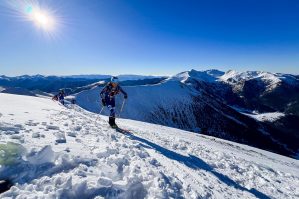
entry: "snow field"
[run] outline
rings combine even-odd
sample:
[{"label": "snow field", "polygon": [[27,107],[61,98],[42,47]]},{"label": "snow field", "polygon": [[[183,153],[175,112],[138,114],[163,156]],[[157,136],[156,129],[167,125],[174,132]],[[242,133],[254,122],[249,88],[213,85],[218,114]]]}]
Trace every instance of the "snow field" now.
[{"label": "snow field", "polygon": [[[0,94],[0,157],[12,158],[10,162],[2,162],[0,158],[0,178],[9,178],[16,184],[10,190],[2,194],[0,198],[299,198],[299,164],[297,160],[239,144],[172,128],[137,121],[120,119],[117,121],[120,127],[133,134],[126,134],[115,131],[108,126],[106,117],[97,115],[86,111],[76,106],[63,107],[48,99],[4,94]],[[12,146],[13,150],[7,150],[7,145]]]}]

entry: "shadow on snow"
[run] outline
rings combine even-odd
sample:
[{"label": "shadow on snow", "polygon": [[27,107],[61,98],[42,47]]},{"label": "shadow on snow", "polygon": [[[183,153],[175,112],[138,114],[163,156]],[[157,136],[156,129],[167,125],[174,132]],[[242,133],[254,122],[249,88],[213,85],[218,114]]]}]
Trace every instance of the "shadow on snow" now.
[{"label": "shadow on snow", "polygon": [[118,132],[124,133],[132,139],[143,143],[147,145],[153,149],[159,152],[168,158],[179,162],[185,165],[190,168],[195,169],[201,169],[211,173],[221,181],[229,186],[233,187],[242,191],[246,191],[252,194],[256,197],[262,199],[267,199],[271,198],[269,197],[263,193],[253,188],[252,189],[248,189],[242,186],[227,176],[218,172],[214,170],[215,169],[201,159],[197,157],[192,155],[186,156],[179,154],[175,152],[162,147],[145,139],[141,138],[126,130],[120,129],[120,131]]}]

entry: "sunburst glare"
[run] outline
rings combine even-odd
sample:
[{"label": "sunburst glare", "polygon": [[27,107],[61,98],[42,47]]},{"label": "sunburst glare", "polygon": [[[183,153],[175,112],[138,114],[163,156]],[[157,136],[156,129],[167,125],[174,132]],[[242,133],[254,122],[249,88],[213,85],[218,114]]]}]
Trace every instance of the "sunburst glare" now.
[{"label": "sunburst glare", "polygon": [[56,38],[61,30],[61,25],[63,21],[61,17],[58,13],[56,8],[56,11],[43,1],[43,4],[40,3],[40,1],[34,0],[8,0],[10,1],[6,1],[11,14],[15,17],[22,20],[23,21],[30,22],[34,25],[35,29],[41,33],[41,34],[51,38]]}]

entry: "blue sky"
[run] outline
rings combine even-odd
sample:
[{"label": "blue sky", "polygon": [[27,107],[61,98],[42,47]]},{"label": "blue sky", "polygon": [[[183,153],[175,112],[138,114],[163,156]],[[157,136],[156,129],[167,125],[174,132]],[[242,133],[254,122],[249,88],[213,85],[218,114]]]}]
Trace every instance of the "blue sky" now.
[{"label": "blue sky", "polygon": [[[60,75],[79,74],[137,74],[170,75],[189,69],[203,70],[213,68],[224,70],[233,69],[241,71],[250,70],[264,70],[272,72],[294,73],[299,75],[299,1],[295,0],[182,0],[58,0],[47,0],[39,1],[41,9],[56,11],[52,14],[56,22],[55,29],[48,34],[43,30],[36,27],[32,21],[24,20],[22,14],[18,13],[6,4],[7,1],[3,0],[0,5],[0,74],[12,76],[26,74]],[[17,7],[22,12],[27,8],[23,6]],[[14,1],[18,4],[23,1]],[[29,5],[35,10],[34,5]]]}]

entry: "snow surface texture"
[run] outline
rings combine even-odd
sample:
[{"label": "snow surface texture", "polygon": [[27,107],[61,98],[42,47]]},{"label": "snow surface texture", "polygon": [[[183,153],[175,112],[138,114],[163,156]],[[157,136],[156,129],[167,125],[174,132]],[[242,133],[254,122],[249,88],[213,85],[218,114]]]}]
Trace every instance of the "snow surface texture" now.
[{"label": "snow surface texture", "polygon": [[135,198],[281,198],[299,198],[299,161],[243,145],[211,137],[153,124],[121,119],[116,120],[120,127],[132,133],[125,134],[109,128],[106,117],[93,114],[75,106],[64,107],[48,99],[34,97],[0,94],[0,178],[10,178],[15,185],[8,191],[2,194],[0,198]]}]

